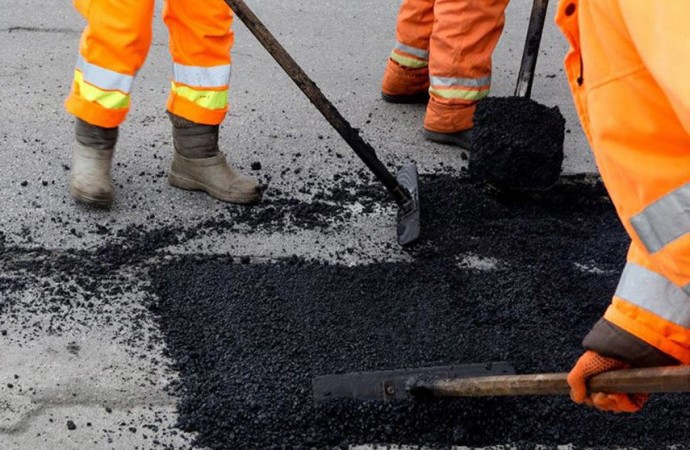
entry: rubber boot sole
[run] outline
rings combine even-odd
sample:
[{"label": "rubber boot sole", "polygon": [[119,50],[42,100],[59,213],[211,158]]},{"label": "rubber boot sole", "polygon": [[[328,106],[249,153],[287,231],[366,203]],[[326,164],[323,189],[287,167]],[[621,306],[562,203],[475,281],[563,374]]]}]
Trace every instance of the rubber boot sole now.
[{"label": "rubber boot sole", "polygon": [[188,178],[171,171],[168,173],[168,181],[172,186],[187,190],[202,191],[217,199],[225,202],[241,204],[249,204],[258,203],[261,198],[261,193],[247,192],[226,192],[220,191],[202,183]]},{"label": "rubber boot sole", "polygon": [[81,203],[98,207],[103,208],[109,208],[113,202],[114,196],[100,197],[94,196],[84,191],[80,190],[76,188],[70,184],[69,189],[70,195],[76,200]]},{"label": "rubber boot sole", "polygon": [[429,99],[429,95],[428,91],[424,91],[416,94],[404,95],[392,95],[381,92],[381,96],[383,100],[389,103],[398,104],[424,104],[428,103]]},{"label": "rubber boot sole", "polygon": [[471,130],[469,130],[453,133],[444,133],[434,132],[423,128],[423,136],[430,141],[443,144],[456,146],[469,151],[471,147],[471,139],[472,135]]}]

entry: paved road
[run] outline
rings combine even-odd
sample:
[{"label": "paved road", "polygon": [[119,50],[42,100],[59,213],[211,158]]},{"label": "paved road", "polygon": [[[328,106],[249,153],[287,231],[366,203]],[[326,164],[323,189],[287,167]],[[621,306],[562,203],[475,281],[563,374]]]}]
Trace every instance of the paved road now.
[{"label": "paved road", "polygon": [[[187,448],[191,437],[174,429],[175,416],[175,374],[168,369],[161,339],[146,310],[146,281],[139,276],[136,258],[105,274],[90,275],[92,284],[77,271],[56,271],[66,255],[96,250],[106,234],[112,237],[129,227],[195,226],[210,218],[237,212],[202,195],[170,189],[164,177],[170,155],[169,125],[163,109],[168,88],[169,66],[167,35],[158,16],[149,60],[137,78],[129,121],[122,127],[114,175],[118,194],[114,208],[106,213],[76,206],[66,194],[72,136],[71,118],[63,111],[62,102],[69,88],[82,20],[64,1],[3,0],[0,10],[0,156],[0,246],[9,249],[0,264],[0,320],[0,449]],[[448,168],[461,169],[466,163],[458,150],[421,141],[420,130],[423,108],[383,104],[378,94],[381,73],[393,41],[397,1],[274,0],[249,2],[263,20],[355,127],[359,127],[390,168],[415,159],[422,174]],[[222,129],[222,144],[234,162],[267,184],[267,197],[285,195],[310,201],[316,188],[327,188],[330,183],[361,170],[362,165],[244,27],[237,23],[230,114]],[[364,219],[354,214],[346,230],[334,235],[315,230],[269,233],[242,227],[221,235],[191,236],[163,249],[167,255],[190,253],[245,255],[259,261],[295,255],[359,265],[377,258],[399,260],[407,257],[387,243],[393,239],[393,208],[386,207]],[[566,44],[549,19],[542,47],[533,97],[544,104],[559,106],[567,118],[566,173],[594,172],[595,167],[574,114],[561,66]],[[526,0],[514,0],[509,8],[507,28],[495,56],[494,95],[510,95],[514,86],[530,5]],[[261,162],[261,170],[249,170],[254,162]]]}]

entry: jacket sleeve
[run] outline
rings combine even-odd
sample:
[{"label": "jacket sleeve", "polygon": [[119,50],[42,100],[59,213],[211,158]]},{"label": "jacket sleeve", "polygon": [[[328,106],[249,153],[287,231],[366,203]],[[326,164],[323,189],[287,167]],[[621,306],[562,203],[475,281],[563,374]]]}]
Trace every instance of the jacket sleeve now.
[{"label": "jacket sleeve", "polygon": [[634,367],[654,367],[678,365],[679,361],[651,345],[602,318],[593,327],[583,340],[583,347],[587,350],[591,350],[603,356],[623,361]]},{"label": "jacket sleeve", "polygon": [[686,131],[690,134],[690,83],[687,78],[690,73],[690,27],[687,22],[690,15],[690,2],[674,0],[637,1],[619,0],[619,6],[635,46],[646,67],[666,95]]}]

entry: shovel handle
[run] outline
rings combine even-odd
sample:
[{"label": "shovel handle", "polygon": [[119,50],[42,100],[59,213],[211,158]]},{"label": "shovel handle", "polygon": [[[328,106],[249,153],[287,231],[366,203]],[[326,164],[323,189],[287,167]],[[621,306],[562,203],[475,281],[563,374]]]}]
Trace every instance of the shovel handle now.
[{"label": "shovel handle", "polygon": [[[528,395],[566,395],[571,391],[567,383],[567,373],[548,373],[542,374],[496,376],[439,380],[431,382],[420,380],[411,383],[410,390],[411,395],[424,394],[439,397],[509,396]],[[590,392],[633,393],[690,392],[690,366],[672,366],[651,368],[629,369],[606,372],[591,378],[589,382]]]},{"label": "shovel handle", "polygon": [[412,201],[411,195],[386,168],[378,158],[373,147],[362,139],[357,130],[353,128],[310,78],[247,5],[243,0],[224,0],[228,5],[256,38],[331,125],[341,136],[377,178],[388,190],[400,206],[405,206]]},{"label": "shovel handle", "polygon": [[530,98],[534,75],[544,26],[548,7],[548,0],[534,0],[530,17],[527,34],[519,71],[515,94],[516,97]]}]

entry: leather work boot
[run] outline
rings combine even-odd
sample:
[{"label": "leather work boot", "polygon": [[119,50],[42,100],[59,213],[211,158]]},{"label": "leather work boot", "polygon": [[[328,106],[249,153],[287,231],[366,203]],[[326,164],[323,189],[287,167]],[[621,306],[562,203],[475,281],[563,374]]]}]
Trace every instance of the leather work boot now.
[{"label": "leather work boot", "polygon": [[472,129],[451,133],[446,133],[436,132],[425,129],[423,129],[423,135],[427,140],[438,143],[457,146],[465,150],[470,150],[472,139]]},{"label": "leather work boot", "polygon": [[108,207],[112,204],[114,196],[114,189],[110,174],[113,155],[118,132],[117,128],[107,128],[99,127],[77,119],[75,130],[77,143],[74,149],[72,163],[72,173],[69,183],[69,191],[72,197],[81,202],[97,206]]},{"label": "leather work boot", "polygon": [[260,186],[256,180],[241,173],[227,162],[225,155],[218,150],[218,139],[219,125],[212,126],[194,123],[172,113],[168,113],[173,125],[173,139],[175,149],[168,176],[169,183],[176,187],[188,190],[202,190],[218,200],[231,203],[249,204],[258,202],[261,198]]},{"label": "leather work boot", "polygon": [[384,74],[381,91],[381,96],[386,102],[393,103],[426,103],[429,99],[429,95],[428,90],[430,85],[428,68],[409,68],[402,66],[389,58]]}]

